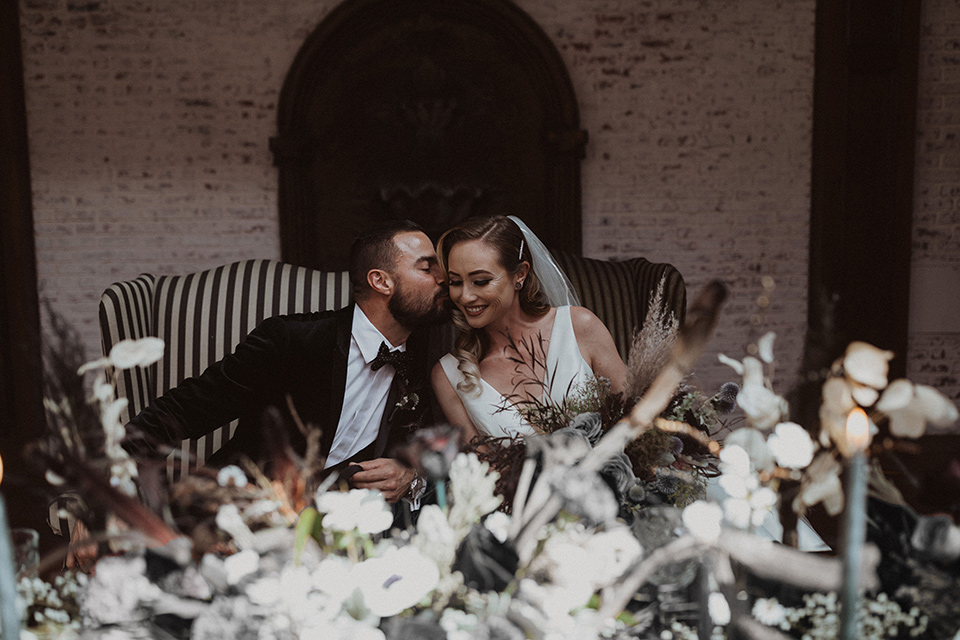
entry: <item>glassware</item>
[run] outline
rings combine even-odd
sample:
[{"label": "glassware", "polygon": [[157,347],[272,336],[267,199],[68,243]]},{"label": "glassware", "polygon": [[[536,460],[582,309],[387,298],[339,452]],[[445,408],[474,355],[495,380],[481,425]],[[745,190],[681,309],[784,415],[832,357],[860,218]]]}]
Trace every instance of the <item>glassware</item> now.
[{"label": "glassware", "polygon": [[36,574],[39,564],[39,534],[37,530],[29,528],[11,528],[11,536],[13,544],[15,572],[18,577]]}]

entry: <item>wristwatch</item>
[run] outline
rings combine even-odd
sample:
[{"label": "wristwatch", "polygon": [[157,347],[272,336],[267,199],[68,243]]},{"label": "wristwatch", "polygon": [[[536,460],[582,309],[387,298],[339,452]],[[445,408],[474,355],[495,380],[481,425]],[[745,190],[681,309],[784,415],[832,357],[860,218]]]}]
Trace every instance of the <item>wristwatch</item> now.
[{"label": "wristwatch", "polygon": [[412,502],[414,502],[420,498],[426,489],[426,481],[416,470],[414,477],[407,492],[404,497],[405,497]]}]

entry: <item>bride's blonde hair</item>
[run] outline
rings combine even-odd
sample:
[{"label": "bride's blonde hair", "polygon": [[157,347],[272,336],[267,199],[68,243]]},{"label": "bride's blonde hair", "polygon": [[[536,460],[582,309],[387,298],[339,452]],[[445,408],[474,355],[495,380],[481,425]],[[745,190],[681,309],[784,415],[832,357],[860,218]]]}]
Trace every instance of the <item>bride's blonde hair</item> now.
[{"label": "bride's blonde hair", "polygon": [[[512,220],[505,216],[471,218],[444,233],[438,241],[437,250],[439,263],[446,278],[448,271],[448,256],[453,247],[460,243],[473,240],[479,240],[494,247],[497,251],[499,265],[512,275],[519,271],[524,261],[531,265],[519,293],[519,303],[523,312],[534,317],[541,317],[549,311],[550,307],[541,291],[540,284],[533,267],[533,261],[522,231]],[[458,361],[458,368],[465,379],[457,385],[459,390],[468,393],[479,393],[480,387],[479,363],[486,354],[489,347],[489,339],[485,331],[473,329],[467,322],[461,309],[453,307],[452,318],[458,333],[452,353]]]}]

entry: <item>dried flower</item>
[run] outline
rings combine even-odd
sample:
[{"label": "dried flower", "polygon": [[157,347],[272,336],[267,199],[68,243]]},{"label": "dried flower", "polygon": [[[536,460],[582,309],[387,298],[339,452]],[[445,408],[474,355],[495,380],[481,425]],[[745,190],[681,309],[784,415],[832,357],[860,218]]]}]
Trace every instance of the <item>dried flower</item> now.
[{"label": "dried flower", "polygon": [[596,412],[586,412],[578,415],[571,420],[569,424],[569,428],[578,430],[584,433],[591,445],[595,445],[603,433],[601,415]]}]

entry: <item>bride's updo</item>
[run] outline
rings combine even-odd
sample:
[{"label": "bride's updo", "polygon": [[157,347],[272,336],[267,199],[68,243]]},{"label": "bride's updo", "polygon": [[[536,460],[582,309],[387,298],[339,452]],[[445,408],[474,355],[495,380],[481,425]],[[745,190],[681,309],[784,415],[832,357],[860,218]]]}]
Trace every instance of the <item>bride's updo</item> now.
[{"label": "bride's updo", "polygon": [[[519,302],[523,312],[534,317],[542,317],[551,308],[542,292],[535,270],[529,247],[520,228],[509,218],[505,216],[471,218],[444,233],[438,241],[437,251],[441,269],[446,277],[448,270],[448,256],[453,247],[462,242],[480,240],[496,249],[499,265],[511,275],[516,274],[525,260],[531,266],[519,292]],[[455,306],[451,317],[459,332],[452,352],[459,362],[458,367],[465,379],[458,386],[462,392],[473,393],[480,391],[479,362],[486,354],[490,342],[485,331],[472,328],[467,322],[461,310]]]}]

